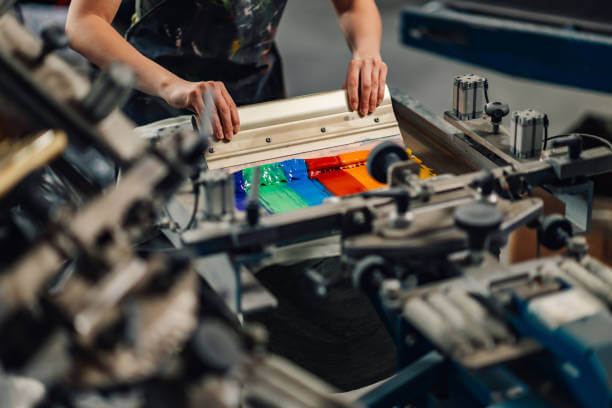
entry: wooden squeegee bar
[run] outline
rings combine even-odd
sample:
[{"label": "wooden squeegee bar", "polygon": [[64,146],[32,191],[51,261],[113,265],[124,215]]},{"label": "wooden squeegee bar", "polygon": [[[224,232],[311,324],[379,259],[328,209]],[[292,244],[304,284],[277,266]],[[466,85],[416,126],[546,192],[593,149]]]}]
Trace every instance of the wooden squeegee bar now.
[{"label": "wooden squeegee bar", "polygon": [[355,113],[343,113],[320,117],[245,131],[238,134],[230,143],[222,142],[215,143],[206,155],[209,168],[222,168],[293,155],[349,144],[373,140],[393,136],[398,136],[400,132],[391,105],[378,108],[374,115],[360,117]]},{"label": "wooden squeegee bar", "polygon": [[[364,116],[350,110],[346,100],[346,91],[342,90],[328,92],[239,107],[241,130],[233,138],[231,142],[214,140],[206,154],[208,168],[214,169],[249,166],[257,162],[268,162],[287,157],[353,144],[358,144],[401,135],[393,108],[390,93],[386,88],[384,100],[374,113]],[[162,137],[165,133],[191,128],[191,116],[183,116],[155,122],[137,129],[138,134],[145,138]]]},{"label": "wooden squeegee bar", "polygon": [[260,161],[268,161],[341,146],[386,138],[401,135],[394,112],[389,91],[386,88],[384,100],[374,113],[364,116],[350,110],[346,100],[346,91],[340,90],[247,106],[239,108],[242,123],[241,130],[230,143],[215,141],[206,155],[208,166],[212,169],[246,165]]}]

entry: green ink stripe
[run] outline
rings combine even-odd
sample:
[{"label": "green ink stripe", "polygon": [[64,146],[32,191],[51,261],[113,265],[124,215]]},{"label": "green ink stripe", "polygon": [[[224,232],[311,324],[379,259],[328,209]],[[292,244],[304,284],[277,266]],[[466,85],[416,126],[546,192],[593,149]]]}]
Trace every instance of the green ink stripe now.
[{"label": "green ink stripe", "polygon": [[302,197],[286,184],[279,184],[275,185],[262,186],[260,192],[260,202],[266,210],[272,213],[281,213],[303,208],[308,207],[308,203]]}]

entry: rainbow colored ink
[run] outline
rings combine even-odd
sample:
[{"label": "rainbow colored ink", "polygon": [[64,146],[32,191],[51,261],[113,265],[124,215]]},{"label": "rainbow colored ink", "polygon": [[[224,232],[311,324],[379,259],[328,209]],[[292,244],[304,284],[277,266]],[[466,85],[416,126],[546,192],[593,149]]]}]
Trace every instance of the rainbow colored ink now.
[{"label": "rainbow colored ink", "polygon": [[[385,186],[372,178],[367,172],[366,163],[369,151],[365,150],[332,156],[310,159],[295,159],[259,166],[261,170],[259,199],[262,206],[270,213],[281,213],[307,207],[321,204],[325,198],[332,196],[343,196],[381,188]],[[251,185],[255,168],[248,168],[234,173],[236,202],[236,207],[240,210],[244,210],[247,195]],[[436,175],[408,150],[410,156],[421,165],[421,179]]]}]

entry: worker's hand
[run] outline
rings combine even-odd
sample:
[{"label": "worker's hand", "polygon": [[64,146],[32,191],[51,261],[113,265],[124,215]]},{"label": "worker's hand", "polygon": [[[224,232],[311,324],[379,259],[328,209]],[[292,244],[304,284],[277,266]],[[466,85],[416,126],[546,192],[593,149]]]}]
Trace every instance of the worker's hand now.
[{"label": "worker's hand", "polygon": [[363,56],[355,55],[349,65],[346,79],[343,88],[347,89],[349,106],[351,110],[358,110],[361,115],[372,113],[383,100],[387,75],[387,64],[383,62],[380,56]]},{"label": "worker's hand", "polygon": [[230,140],[239,131],[240,125],[239,115],[236,105],[222,82],[213,81],[199,82],[191,82],[180,80],[175,83],[168,85],[163,95],[164,100],[170,105],[176,108],[184,109],[188,109],[194,112],[199,119],[205,118],[216,138]]}]

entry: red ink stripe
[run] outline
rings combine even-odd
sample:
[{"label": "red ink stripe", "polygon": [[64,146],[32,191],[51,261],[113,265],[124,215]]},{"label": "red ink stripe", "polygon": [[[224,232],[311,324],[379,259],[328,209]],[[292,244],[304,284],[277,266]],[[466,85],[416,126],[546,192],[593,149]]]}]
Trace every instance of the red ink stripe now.
[{"label": "red ink stripe", "polygon": [[309,175],[310,178],[313,178],[317,176],[322,172],[332,169],[336,169],[340,167],[340,159],[336,156],[328,156],[330,157],[325,157],[310,159],[305,160]]},{"label": "red ink stripe", "polygon": [[331,170],[319,174],[314,178],[324,185],[326,189],[336,196],[341,196],[360,193],[368,190],[358,180],[343,170]]}]

